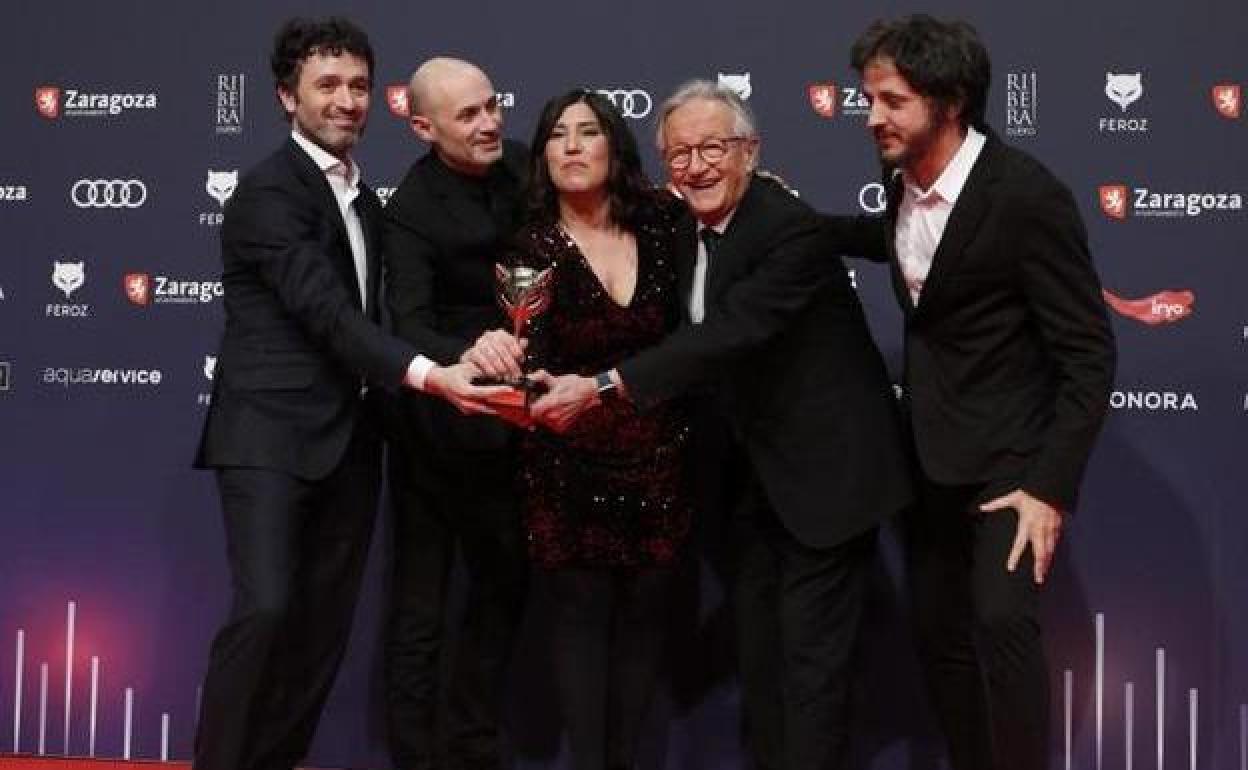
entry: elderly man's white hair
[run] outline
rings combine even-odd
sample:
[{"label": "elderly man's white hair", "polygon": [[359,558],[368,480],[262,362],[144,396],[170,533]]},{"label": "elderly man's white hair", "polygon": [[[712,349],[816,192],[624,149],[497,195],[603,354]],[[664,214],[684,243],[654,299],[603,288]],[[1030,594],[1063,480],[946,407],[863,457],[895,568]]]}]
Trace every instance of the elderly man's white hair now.
[{"label": "elderly man's white hair", "polygon": [[750,137],[757,137],[755,120],[751,110],[735,91],[710,80],[695,79],[686,82],[664,101],[660,108],[656,132],[656,140],[659,148],[664,149],[664,133],[667,119],[672,112],[690,102],[700,100],[719,102],[729,108],[734,118],[734,132],[737,136]]}]

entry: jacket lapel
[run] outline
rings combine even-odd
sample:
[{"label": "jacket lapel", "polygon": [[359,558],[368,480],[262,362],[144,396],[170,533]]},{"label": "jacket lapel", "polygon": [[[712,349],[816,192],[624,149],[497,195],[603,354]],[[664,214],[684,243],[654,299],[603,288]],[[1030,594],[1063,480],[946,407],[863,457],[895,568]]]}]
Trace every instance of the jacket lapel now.
[{"label": "jacket lapel", "polygon": [[990,208],[992,197],[994,163],[997,147],[995,137],[989,136],[957,199],[932,260],[932,264],[922,291],[916,312],[931,304],[939,294],[948,276],[953,272],[963,256],[967,247],[979,231],[980,224]]},{"label": "jacket lapel", "polygon": [[357,213],[360,219],[366,245],[367,283],[366,293],[367,301],[367,313],[372,320],[380,319],[381,280],[383,271],[381,260],[382,243],[380,226],[382,211],[373,191],[361,182],[360,193],[355,202]]},{"label": "jacket lapel", "polygon": [[[355,306],[360,308],[360,297],[359,284],[345,224],[335,196],[326,176],[307,153],[295,143],[293,139],[287,139],[287,149],[296,173],[333,227],[337,247],[329,253],[332,264],[338,272]],[[370,263],[369,272],[370,277],[375,272]],[[369,241],[366,229],[366,243]]]},{"label": "jacket lapel", "polygon": [[899,209],[904,192],[904,184],[900,169],[893,169],[887,175],[884,181],[887,197],[886,219],[887,223],[887,251],[893,287],[899,306],[907,317],[914,313],[915,307],[910,297],[900,265],[896,249],[896,239],[895,235]]}]

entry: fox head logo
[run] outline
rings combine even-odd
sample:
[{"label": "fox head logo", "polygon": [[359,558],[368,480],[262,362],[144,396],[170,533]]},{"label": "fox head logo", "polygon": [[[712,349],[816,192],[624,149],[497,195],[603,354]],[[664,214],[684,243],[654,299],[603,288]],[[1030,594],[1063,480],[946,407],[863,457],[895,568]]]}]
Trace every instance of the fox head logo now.
[{"label": "fox head logo", "polygon": [[68,262],[63,263],[54,261],[54,268],[51,278],[53,285],[64,293],[67,301],[73,293],[85,283],[85,263],[81,261],[72,263]]},{"label": "fox head logo", "polygon": [[238,179],[238,171],[216,171],[208,170],[205,185],[206,192],[222,206],[232,195],[237,187]]},{"label": "fox head logo", "polygon": [[1132,74],[1121,74],[1107,73],[1105,91],[1108,98],[1119,106],[1125,112],[1129,106],[1140,98],[1143,93],[1142,74],[1137,72]]},{"label": "fox head logo", "polygon": [[717,80],[718,84],[733,91],[744,101],[749,99],[752,93],[751,76],[749,72],[740,74],[732,74],[718,73]]}]

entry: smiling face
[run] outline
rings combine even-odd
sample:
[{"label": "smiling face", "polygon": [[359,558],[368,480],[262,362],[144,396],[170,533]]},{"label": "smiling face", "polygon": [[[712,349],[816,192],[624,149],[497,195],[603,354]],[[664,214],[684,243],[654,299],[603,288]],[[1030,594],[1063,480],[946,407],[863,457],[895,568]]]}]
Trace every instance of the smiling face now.
[{"label": "smiling face", "polygon": [[608,137],[594,112],[584,102],[576,102],[565,108],[557,120],[546,143],[544,153],[552,185],[560,194],[589,192],[605,190],[610,169],[610,145]]},{"label": "smiling face", "polygon": [[344,51],[341,55],[311,54],[302,62],[294,90],[278,85],[278,95],[295,128],[302,135],[336,157],[345,159],[360,137],[366,124],[370,99],[371,75],[366,59]]},{"label": "smiling face", "polygon": [[412,128],[419,137],[433,145],[439,156],[447,166],[461,173],[474,176],[484,175],[502,155],[502,113],[497,94],[490,80],[480,69],[465,63],[441,66],[436,73],[436,81],[429,85],[428,92],[415,102],[416,111],[411,118]]},{"label": "smiling face", "polygon": [[[713,164],[706,162],[699,151],[692,152],[687,167],[678,170],[668,166],[671,181],[699,220],[708,227],[718,224],[735,208],[745,193],[757,154],[758,140],[750,138],[740,141],[728,141],[725,156]],[[674,109],[666,116],[663,127],[662,150],[665,158],[682,149],[698,147],[709,141],[738,138],[736,132],[737,122],[731,108],[720,101],[709,99],[694,99]]]}]

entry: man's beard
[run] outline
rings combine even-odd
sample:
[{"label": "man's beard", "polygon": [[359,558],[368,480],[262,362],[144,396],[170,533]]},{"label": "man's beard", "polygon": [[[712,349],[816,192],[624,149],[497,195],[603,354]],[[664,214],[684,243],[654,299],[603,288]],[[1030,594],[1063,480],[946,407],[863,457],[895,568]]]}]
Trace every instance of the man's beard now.
[{"label": "man's beard", "polygon": [[882,150],[877,146],[877,152],[886,177],[895,169],[904,169],[911,166],[927,155],[936,142],[938,137],[945,127],[953,118],[929,108],[925,127],[920,131],[906,140],[899,155],[891,159],[885,156]]}]

